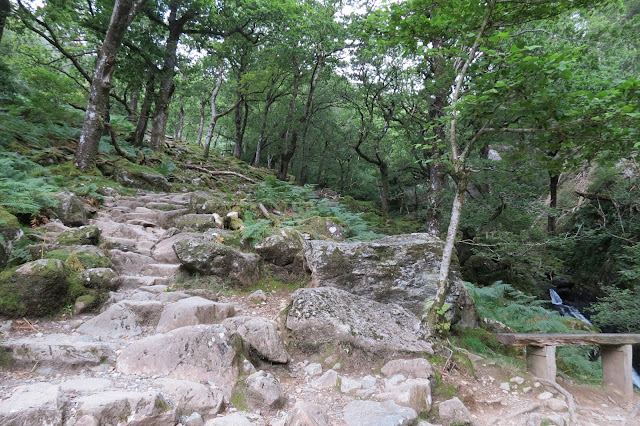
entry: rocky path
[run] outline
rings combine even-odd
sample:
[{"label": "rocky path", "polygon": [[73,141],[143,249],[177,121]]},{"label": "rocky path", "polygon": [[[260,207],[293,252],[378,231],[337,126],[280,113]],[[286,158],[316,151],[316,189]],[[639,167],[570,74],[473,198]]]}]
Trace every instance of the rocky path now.
[{"label": "rocky path", "polygon": [[[385,356],[377,360],[361,357],[340,346],[324,352],[287,345],[287,332],[275,318],[290,302],[290,292],[280,289],[252,294],[217,295],[208,290],[179,290],[179,283],[189,277],[172,246],[197,234],[177,231],[174,225],[189,214],[190,194],[145,193],[132,197],[106,197],[103,208],[91,222],[101,230],[100,248],[110,256],[113,270],[87,272],[87,279],[105,273],[116,287],[98,315],[80,313],[46,321],[32,322],[25,319],[1,323],[2,350],[12,358],[12,370],[0,372],[0,425],[63,425],[68,426],[135,425],[377,425],[431,424],[424,420],[418,422],[417,413],[431,409],[435,369],[444,375],[443,382],[458,389],[468,408],[456,398],[438,400],[439,421],[445,424],[468,421],[478,425],[501,424],[541,425],[543,420],[563,425],[571,421],[566,399],[556,390],[537,386],[532,378],[505,377],[505,372],[478,357],[474,358],[475,376],[471,377],[433,367],[423,358]],[[598,391],[588,392],[575,388],[580,403],[577,423],[586,425],[639,424],[628,416],[629,406],[617,404]],[[196,235],[216,241],[225,231],[212,228]],[[48,227],[51,239],[66,229],[54,223]]]}]

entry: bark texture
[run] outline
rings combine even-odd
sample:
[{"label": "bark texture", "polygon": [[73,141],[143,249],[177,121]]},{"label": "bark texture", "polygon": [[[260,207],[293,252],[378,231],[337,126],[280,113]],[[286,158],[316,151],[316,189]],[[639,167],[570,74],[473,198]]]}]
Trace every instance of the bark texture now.
[{"label": "bark texture", "polygon": [[116,56],[127,28],[135,17],[140,7],[146,0],[116,0],[107,32],[98,56],[96,67],[91,82],[90,96],[87,106],[80,139],[74,160],[75,166],[81,170],[86,170],[93,166],[98,149],[99,141],[104,128],[104,124],[107,120],[107,110],[112,77],[116,62]]}]

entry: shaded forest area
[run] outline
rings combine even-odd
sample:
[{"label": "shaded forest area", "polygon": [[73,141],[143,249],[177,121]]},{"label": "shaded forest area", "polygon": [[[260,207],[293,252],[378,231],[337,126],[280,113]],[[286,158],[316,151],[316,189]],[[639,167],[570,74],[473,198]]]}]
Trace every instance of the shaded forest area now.
[{"label": "shaded forest area", "polygon": [[[250,167],[268,167],[278,179],[335,190],[382,232],[426,231],[447,240],[441,275],[442,298],[455,244],[465,279],[483,287],[501,280],[526,293],[543,297],[551,286],[565,299],[583,306],[599,300],[592,311],[601,326],[613,330],[640,332],[640,235],[637,149],[640,125],[640,1],[437,1],[421,0],[393,2],[290,0],[86,0],[33,2],[0,0],[0,205],[25,223],[37,222],[50,203],[47,195],[70,185],[71,176],[105,174],[101,153],[110,152],[170,175],[175,165],[171,157],[181,144],[199,152],[199,166],[213,170],[219,156],[236,157]],[[44,177],[38,166],[55,166],[59,178]],[[175,140],[168,151],[165,134]],[[73,167],[63,161],[73,154]]]}]

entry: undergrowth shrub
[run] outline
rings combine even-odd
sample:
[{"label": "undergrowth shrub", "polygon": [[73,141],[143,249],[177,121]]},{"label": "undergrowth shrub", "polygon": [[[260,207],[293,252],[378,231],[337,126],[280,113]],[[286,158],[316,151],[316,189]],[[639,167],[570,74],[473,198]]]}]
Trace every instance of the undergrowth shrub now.
[{"label": "undergrowth shrub", "polygon": [[[470,283],[465,283],[475,302],[480,316],[497,320],[522,333],[584,333],[585,331],[572,329],[565,323],[566,319],[554,311],[547,310],[544,306],[547,302],[525,294],[506,283],[497,282],[490,286],[479,288]],[[561,372],[578,379],[586,381],[597,381],[602,378],[600,363],[589,361],[588,354],[590,347],[586,346],[557,347],[558,368]],[[477,350],[485,354],[494,350],[489,346],[490,340],[483,341],[472,334],[462,337],[461,341],[471,350]]]},{"label": "undergrowth shrub", "polygon": [[13,214],[23,214],[34,215],[40,212],[43,208],[56,206],[57,202],[52,195],[60,191],[59,187],[54,185],[47,169],[12,152],[2,152],[0,156],[0,204]]}]

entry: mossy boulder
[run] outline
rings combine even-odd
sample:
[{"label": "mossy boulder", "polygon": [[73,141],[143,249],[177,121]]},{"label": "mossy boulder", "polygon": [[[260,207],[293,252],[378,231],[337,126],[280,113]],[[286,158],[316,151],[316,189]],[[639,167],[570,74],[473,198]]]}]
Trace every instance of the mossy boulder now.
[{"label": "mossy boulder", "polygon": [[73,271],[77,272],[92,268],[112,268],[112,263],[109,257],[100,249],[91,245],[82,245],[78,246],[73,246],[63,247],[48,251],[44,255],[44,259],[57,259],[63,262]]},{"label": "mossy boulder", "polygon": [[72,229],[62,232],[55,240],[56,244],[63,246],[80,245],[98,245],[100,237],[100,230],[95,224],[74,229]]},{"label": "mossy boulder", "polygon": [[302,237],[298,231],[286,228],[282,228],[255,245],[255,251],[267,262],[280,266],[284,266],[292,264],[299,258],[301,259],[302,249]]},{"label": "mossy boulder", "polygon": [[200,214],[208,214],[217,213],[223,216],[230,208],[230,203],[220,196],[204,191],[196,191],[191,194],[188,207],[189,213]]},{"label": "mossy boulder", "polygon": [[5,271],[0,277],[0,315],[11,317],[34,316],[43,316],[55,313],[63,306],[67,300],[69,288],[68,271],[63,262],[57,259],[42,259],[27,263],[11,271]]},{"label": "mossy boulder", "polygon": [[345,225],[341,224],[337,218],[331,218],[315,216],[304,220],[300,224],[298,228],[299,231],[304,234],[308,234],[309,238],[314,239],[341,241],[345,240],[345,236],[346,232]]},{"label": "mossy boulder", "polygon": [[66,226],[82,226],[87,224],[88,220],[88,212],[84,204],[80,198],[71,192],[62,192],[54,195],[59,204],[55,207],[52,210],[56,217]]},{"label": "mossy boulder", "polygon": [[208,229],[216,227],[215,215],[211,214],[188,214],[177,217],[174,222],[174,226],[179,229],[184,230],[200,231],[204,231]]},{"label": "mossy boulder", "polygon": [[244,223],[242,219],[233,214],[235,212],[232,212],[224,218],[224,227],[225,229],[236,230],[240,230],[244,229]]},{"label": "mossy boulder", "polygon": [[204,237],[179,241],[174,246],[174,250],[184,267],[191,272],[217,276],[223,279],[228,279],[242,287],[250,286],[260,280],[260,257],[252,253],[245,253],[231,247],[217,243]]},{"label": "mossy boulder", "polygon": [[117,290],[119,286],[118,275],[112,268],[89,268],[79,273],[78,278],[84,287],[102,292],[114,291]]},{"label": "mossy boulder", "polygon": [[114,168],[112,177],[115,181],[127,187],[138,189],[142,189],[156,191],[169,191],[171,188],[170,184],[167,179],[163,176],[146,172],[139,170],[133,170],[125,168]]},{"label": "mossy boulder", "polygon": [[7,211],[7,210],[0,206],[0,268],[5,266],[11,254],[13,241],[19,238],[22,234],[19,223],[17,218]]}]

